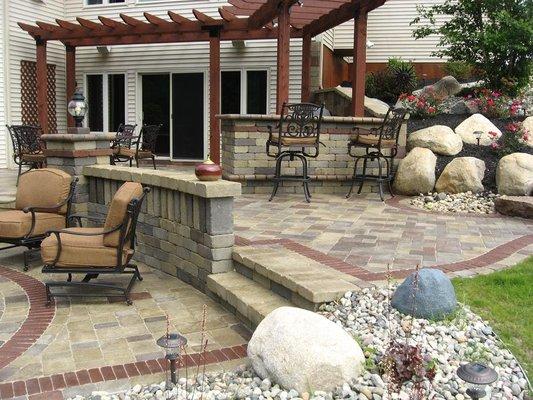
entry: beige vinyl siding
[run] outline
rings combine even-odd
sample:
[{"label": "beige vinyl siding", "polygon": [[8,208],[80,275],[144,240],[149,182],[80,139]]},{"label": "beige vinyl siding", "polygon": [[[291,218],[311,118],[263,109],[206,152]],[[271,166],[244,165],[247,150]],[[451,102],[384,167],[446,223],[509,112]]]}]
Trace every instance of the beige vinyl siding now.
[{"label": "beige vinyl siding", "polygon": [[[408,25],[417,15],[416,7],[418,3],[427,6],[443,2],[441,0],[432,0],[421,2],[413,0],[389,0],[384,5],[369,13],[367,39],[374,43],[374,47],[367,49],[367,62],[385,62],[391,57],[399,57],[417,62],[435,62],[441,59],[430,56],[435,49],[439,39],[436,35],[425,39],[415,40],[412,36],[413,26]],[[334,28],[334,47],[340,49],[353,48],[353,20]]]},{"label": "beige vinyl siding", "polygon": [[6,168],[7,164],[9,148],[9,137],[6,127],[7,119],[6,86],[6,75],[5,73],[7,57],[7,35],[6,33],[8,24],[6,24],[7,18],[7,3],[0,2],[0,80],[0,168]]},{"label": "beige vinyl siding", "polygon": [[[76,67],[78,83],[82,84],[84,75],[88,73],[110,73],[127,72],[128,101],[127,108],[127,120],[141,125],[140,74],[154,72],[191,72],[198,71],[205,72],[205,82],[207,86],[205,122],[209,120],[208,96],[209,44],[204,42],[144,45],[110,46],[108,55],[100,55],[94,47],[77,48],[77,63]],[[78,15],[94,21],[100,14],[117,20],[122,12],[130,16],[141,18],[144,10],[168,20],[167,10],[171,10],[194,20],[191,9],[196,8],[213,17],[219,18],[218,7],[227,3],[220,1],[183,1],[177,2],[155,1],[146,1],[141,3],[129,2],[124,5],[81,7],[81,0],[66,0],[67,18],[71,19]],[[276,100],[276,70],[277,48],[275,40],[263,40],[259,41],[247,41],[244,49],[236,49],[231,42],[225,41],[221,43],[221,70],[242,69],[260,69],[267,70],[269,79],[268,94],[269,112],[275,112]],[[300,101],[301,73],[301,40],[297,39],[291,42],[290,101]]]},{"label": "beige vinyl siding", "polygon": [[[21,60],[35,61],[36,46],[34,40],[18,26],[17,22],[35,23],[35,21],[52,22],[57,18],[64,18],[64,0],[48,0],[44,2],[33,0],[8,0],[9,29],[9,67],[8,71],[10,84],[7,94],[10,99],[9,108],[10,124],[21,124],[21,85],[20,68]],[[58,131],[66,131],[65,54],[64,46],[58,42],[49,42],[47,46],[47,63],[56,65],[56,105],[58,124]]]}]

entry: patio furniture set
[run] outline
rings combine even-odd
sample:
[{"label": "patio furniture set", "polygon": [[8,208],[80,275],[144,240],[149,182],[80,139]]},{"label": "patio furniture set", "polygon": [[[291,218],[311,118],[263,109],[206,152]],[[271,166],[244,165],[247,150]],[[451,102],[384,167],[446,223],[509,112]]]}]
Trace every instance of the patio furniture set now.
[{"label": "patio furniture set", "polygon": [[[131,263],[135,250],[135,234],[137,221],[144,198],[150,190],[138,183],[126,182],[117,191],[109,206],[109,211],[101,227],[83,226],[82,220],[94,221],[95,217],[71,213],[71,204],[78,179],[61,170],[49,168],[31,170],[21,175],[17,190],[14,210],[0,212],[0,242],[10,244],[0,250],[10,249],[16,247],[26,247],[24,254],[24,271],[28,271],[28,254],[40,250],[44,266],[41,273],[48,274],[67,274],[67,281],[58,281],[46,282],[46,302],[49,306],[54,297],[85,297],[108,296],[110,290],[117,291],[131,304],[129,294],[136,280],[142,281],[137,265]],[[126,287],[113,283],[90,282],[101,274],[106,275],[132,275]],[[72,281],[75,274],[85,275],[80,281]],[[65,288],[68,290],[53,292],[51,288]]]},{"label": "patio furniture set", "polygon": [[[274,185],[270,201],[275,197],[281,182],[286,181],[302,182],[306,201],[310,203],[311,195],[309,188],[310,177],[308,173],[308,158],[318,158],[321,144],[320,139],[321,126],[324,110],[324,106],[309,103],[283,104],[280,121],[276,127],[269,126],[269,136],[266,146],[267,156],[277,159],[274,178]],[[407,110],[398,108],[390,108],[380,126],[373,129],[354,128],[348,144],[348,153],[355,161],[351,188],[346,197],[351,197],[356,181],[361,180],[358,191],[360,195],[365,180],[372,179],[378,181],[380,198],[384,201],[383,184],[387,183],[390,194],[394,196],[391,184],[394,176],[393,162],[398,153],[401,127],[408,115]],[[283,175],[280,169],[284,160],[293,161],[298,158],[302,163],[302,175]],[[378,175],[367,174],[368,161],[377,161]],[[357,174],[357,167],[361,159],[363,163],[362,174]],[[357,153],[355,149],[364,149],[364,154]],[[385,161],[385,169],[382,162]]]},{"label": "patio furniture set", "polygon": [[[131,167],[135,159],[136,167],[139,167],[139,161],[145,159],[152,159],[153,169],[156,169],[155,154],[155,147],[158,135],[162,125],[143,125],[138,136],[134,135],[137,125],[120,124],[115,139],[110,145],[113,150],[113,154],[110,158],[110,162],[113,166],[118,162],[128,162]],[[46,157],[43,152],[44,144],[40,139],[42,132],[41,128],[37,126],[25,125],[13,125],[7,126],[13,146],[13,156],[15,164],[18,166],[18,172],[17,185],[21,175],[23,166],[32,169],[42,168],[46,166]]]}]

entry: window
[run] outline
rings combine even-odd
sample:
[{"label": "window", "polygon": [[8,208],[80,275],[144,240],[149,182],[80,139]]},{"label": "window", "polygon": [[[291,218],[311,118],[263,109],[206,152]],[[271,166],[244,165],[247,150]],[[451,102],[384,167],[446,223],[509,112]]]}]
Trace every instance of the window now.
[{"label": "window", "polygon": [[125,74],[91,74],[86,76],[87,88],[86,92],[89,109],[87,123],[91,131],[98,132],[109,132],[116,131],[118,127],[121,123],[127,123],[126,118],[126,83]]},{"label": "window", "polygon": [[264,70],[250,70],[246,71],[223,71],[221,74],[221,114],[239,114],[243,113],[250,114],[266,114],[268,111],[267,103],[268,97],[268,73]]},{"label": "window", "polygon": [[120,3],[125,3],[125,0],[86,0],[86,5],[104,5]]}]

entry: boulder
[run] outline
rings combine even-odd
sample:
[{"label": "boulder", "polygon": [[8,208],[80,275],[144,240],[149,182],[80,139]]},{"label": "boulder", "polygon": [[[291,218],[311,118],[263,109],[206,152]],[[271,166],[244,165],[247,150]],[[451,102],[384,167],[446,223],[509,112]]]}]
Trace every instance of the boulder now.
[{"label": "boulder", "polygon": [[366,97],[365,95],[364,103],[365,111],[372,116],[376,117],[381,118],[385,117],[389,108],[388,104],[378,99],[374,98]]},{"label": "boulder", "polygon": [[532,148],[533,146],[533,116],[529,116],[524,120],[522,124],[523,128],[527,131],[527,140],[523,142]]},{"label": "boulder", "polygon": [[[480,145],[487,146],[492,144],[494,137],[499,138],[502,133],[491,121],[481,114],[473,114],[456,127],[455,131],[462,139],[465,143],[472,144],[477,144],[477,140],[474,134],[475,131],[479,131],[483,132],[480,139]],[[491,136],[489,132],[497,133],[495,137]]]},{"label": "boulder", "polygon": [[440,125],[436,125],[427,128],[421,129],[410,134],[407,139],[407,146],[409,150],[416,147],[428,148],[436,154],[453,156],[457,154],[462,150],[463,144],[461,137],[454,133],[452,129],[446,126]]},{"label": "boulder", "polygon": [[417,318],[434,319],[441,319],[453,312],[457,306],[457,302],[454,289],[450,280],[441,270],[435,269],[423,269],[410,275],[396,290],[391,300],[391,305],[401,313],[413,316]]},{"label": "boulder", "polygon": [[498,164],[496,172],[496,184],[498,189],[498,193],[503,195],[518,196],[530,195],[533,185],[533,155],[525,153],[514,153],[501,158]]},{"label": "boulder", "polygon": [[514,216],[526,218],[533,219],[533,196],[505,196],[505,195],[495,199],[495,207],[498,212],[504,215]]},{"label": "boulder", "polygon": [[485,162],[474,157],[459,157],[452,160],[444,169],[437,181],[435,188],[438,193],[442,192],[455,194],[470,191],[474,193],[482,192],[484,189],[482,182],[485,174]]},{"label": "boulder", "polygon": [[363,370],[365,358],[361,349],[352,337],[340,326],[317,314],[306,310],[290,307],[281,307],[270,313],[259,325],[255,331],[248,345],[248,356],[255,371],[262,379],[269,379],[287,389],[295,389],[301,393],[315,391],[330,391],[346,382],[359,376]]},{"label": "boulder", "polygon": [[397,193],[405,195],[417,195],[421,193],[427,193],[433,190],[435,183],[435,169],[437,157],[428,149],[420,147],[416,147],[410,151],[404,159],[400,161],[394,182],[394,189]]},{"label": "boulder", "polygon": [[453,96],[459,93],[462,89],[461,84],[452,76],[446,76],[434,84],[426,86],[421,89],[412,92],[418,96],[428,96],[435,97],[440,99],[444,99],[450,96]]}]

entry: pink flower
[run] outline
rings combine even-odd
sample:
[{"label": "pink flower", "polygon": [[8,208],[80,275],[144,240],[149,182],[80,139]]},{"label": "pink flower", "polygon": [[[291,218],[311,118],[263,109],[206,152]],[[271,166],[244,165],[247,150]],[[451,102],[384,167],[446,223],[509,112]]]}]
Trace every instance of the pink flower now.
[{"label": "pink flower", "polygon": [[496,150],[497,149],[501,148],[501,144],[500,146],[497,142],[493,142],[491,145],[491,148]]},{"label": "pink flower", "polygon": [[488,134],[489,135],[493,137],[494,138],[498,136],[498,133],[493,131],[489,131]]},{"label": "pink flower", "polygon": [[430,113],[434,113],[436,111],[435,107],[430,106],[428,109],[429,114]]}]

